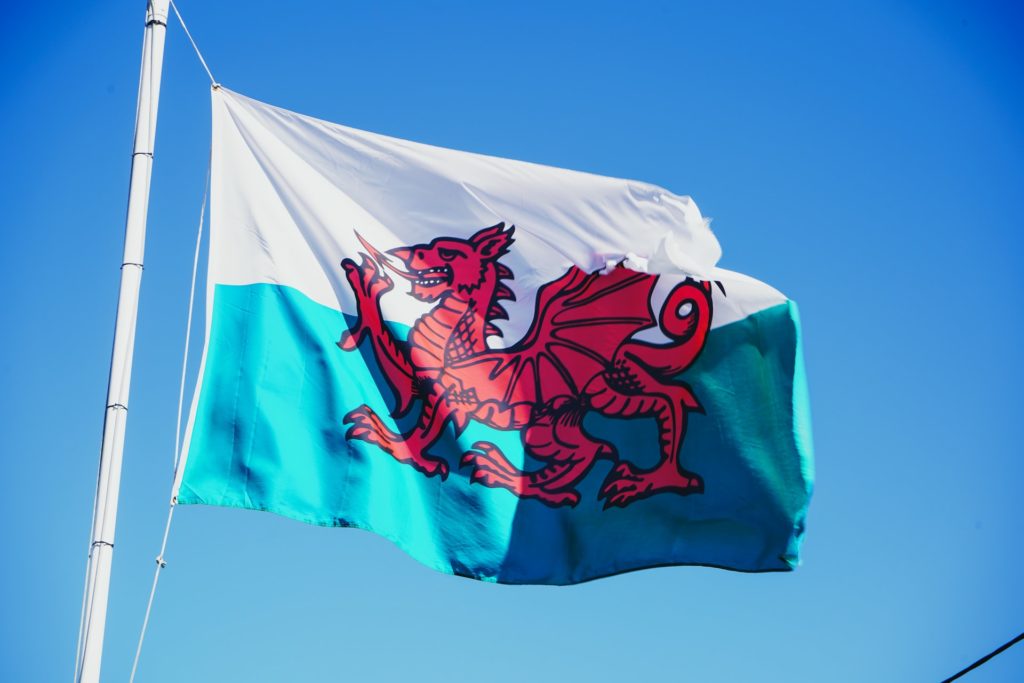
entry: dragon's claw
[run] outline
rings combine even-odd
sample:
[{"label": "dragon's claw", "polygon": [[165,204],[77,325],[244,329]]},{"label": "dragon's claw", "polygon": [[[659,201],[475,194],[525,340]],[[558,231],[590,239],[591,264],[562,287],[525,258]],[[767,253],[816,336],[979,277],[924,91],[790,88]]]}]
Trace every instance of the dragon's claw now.
[{"label": "dragon's claw", "polygon": [[368,405],[362,405],[343,416],[343,423],[374,428],[383,426],[376,415]]},{"label": "dragon's claw", "polygon": [[449,472],[449,466],[444,460],[420,456],[409,461],[415,468],[428,476],[438,475],[442,481],[448,478]]},{"label": "dragon's claw", "polygon": [[555,506],[560,506],[565,505],[570,507],[574,507],[580,502],[580,494],[575,491],[561,491],[563,492],[546,493],[545,501],[548,505]]},{"label": "dragon's claw", "polygon": [[337,343],[338,347],[345,351],[353,351],[358,345],[360,336],[357,331],[347,330],[342,333],[341,337]]},{"label": "dragon's claw", "polygon": [[359,426],[351,426],[346,433],[346,439],[353,440],[351,439],[365,440],[365,437],[369,434],[370,430]]},{"label": "dragon's claw", "polygon": [[373,301],[393,287],[393,281],[377,264],[372,258],[365,254],[361,254],[361,262],[357,265],[353,259],[347,258],[340,262],[352,289],[357,298],[363,301]]},{"label": "dragon's claw", "polygon": [[495,473],[482,469],[474,469],[471,474],[470,478],[472,482],[478,482],[490,485],[496,485],[499,483],[499,479],[495,475]]},{"label": "dragon's claw", "polygon": [[635,498],[639,497],[640,493],[637,484],[623,480],[617,480],[610,485],[603,488],[599,495],[599,499],[605,499],[604,508],[607,509],[611,507],[624,507]]},{"label": "dragon's claw", "polygon": [[346,414],[343,419],[343,423],[351,425],[346,434],[346,439],[352,439],[364,441],[374,444],[389,452],[393,452],[394,444],[399,440],[399,436],[390,430],[376,414],[367,405],[362,405]]},{"label": "dragon's claw", "polygon": [[704,492],[703,480],[696,474],[680,471],[674,463],[665,461],[652,470],[640,470],[624,460],[613,467],[604,481],[598,497],[605,501],[604,508],[623,507],[637,499],[644,498],[663,491],[670,491],[683,495]]},{"label": "dragon's claw", "polygon": [[489,470],[512,477],[519,475],[519,471],[511,464],[501,450],[487,442],[476,442],[469,451],[465,452],[460,462],[461,467],[472,465],[476,469],[484,469]]},{"label": "dragon's claw", "polygon": [[565,505],[574,506],[580,502],[580,496],[575,490],[548,490],[534,481],[534,475],[516,469],[507,459],[498,447],[486,442],[478,442],[472,445],[475,450],[466,451],[459,463],[461,467],[471,466],[470,483],[478,483],[491,488],[505,488],[518,496],[536,498],[553,507]]}]

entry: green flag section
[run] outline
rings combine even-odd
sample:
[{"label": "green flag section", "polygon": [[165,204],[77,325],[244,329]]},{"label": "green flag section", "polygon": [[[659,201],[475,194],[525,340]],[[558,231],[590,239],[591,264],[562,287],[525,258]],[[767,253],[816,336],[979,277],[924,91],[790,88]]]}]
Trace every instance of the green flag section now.
[{"label": "green flag section", "polygon": [[[401,398],[388,382],[387,358],[366,342],[342,350],[336,342],[346,330],[357,330],[360,322],[287,286],[264,283],[214,286],[206,353],[189,438],[187,461],[179,482],[176,502],[264,510],[312,524],[365,529],[390,539],[416,560],[439,571],[500,583],[569,584],[638,569],[669,565],[702,565],[745,571],[790,570],[797,565],[813,477],[809,415],[796,305],[785,301],[710,330],[697,359],[677,377],[699,401],[687,413],[681,459],[700,487],[681,495],[670,491],[632,498],[627,505],[610,504],[606,483],[624,459],[636,472],[657,468],[664,429],[655,416],[618,419],[590,409],[574,428],[604,447],[574,484],[573,498],[546,499],[517,494],[498,478],[500,466],[480,469],[481,444],[503,454],[513,472],[543,471],[519,429],[496,429],[479,420],[447,423],[430,448],[448,476],[429,476],[370,440],[351,437],[358,425],[344,419],[363,404],[382,422],[380,433],[407,434],[421,417],[419,408],[389,418]],[[411,328],[388,323],[391,335],[404,344]]]}]

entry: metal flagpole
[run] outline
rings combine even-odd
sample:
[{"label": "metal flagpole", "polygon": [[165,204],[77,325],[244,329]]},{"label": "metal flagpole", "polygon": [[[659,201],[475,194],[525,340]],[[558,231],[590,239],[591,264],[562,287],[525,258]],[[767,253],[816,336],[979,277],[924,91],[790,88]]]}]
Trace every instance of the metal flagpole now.
[{"label": "metal flagpole", "polygon": [[96,683],[99,679],[107,608],[117,509],[139,293],[141,282],[153,152],[169,0],[148,0],[138,97],[123,258],[98,476],[94,507],[76,665],[75,681],[79,683]]}]

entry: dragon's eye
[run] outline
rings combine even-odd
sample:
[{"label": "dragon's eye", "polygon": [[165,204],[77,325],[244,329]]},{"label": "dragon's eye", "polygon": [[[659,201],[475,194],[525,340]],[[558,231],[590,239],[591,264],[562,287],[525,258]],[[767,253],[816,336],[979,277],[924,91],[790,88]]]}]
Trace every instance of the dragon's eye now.
[{"label": "dragon's eye", "polygon": [[464,255],[456,250],[449,249],[443,248],[439,248],[438,252],[441,258],[446,261],[451,261],[457,257]]}]

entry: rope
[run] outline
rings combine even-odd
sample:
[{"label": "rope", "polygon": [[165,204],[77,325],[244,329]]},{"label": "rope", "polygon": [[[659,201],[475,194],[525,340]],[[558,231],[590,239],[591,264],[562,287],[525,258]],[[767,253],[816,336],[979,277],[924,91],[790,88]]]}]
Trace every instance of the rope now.
[{"label": "rope", "polygon": [[[183,355],[175,434],[174,469],[176,473],[180,457],[183,406],[195,297],[198,266],[205,216],[205,210],[209,194],[211,169],[208,161],[205,184],[196,239],[190,289],[184,350]],[[165,555],[176,502],[172,500],[169,505],[168,513],[159,553],[156,559],[156,567],[133,662],[129,683],[133,683],[138,665],[154,601],[160,574],[166,566]]]},{"label": "rope", "polygon": [[190,344],[193,316],[196,282],[205,214],[210,185],[211,161],[208,162],[203,199],[201,208],[195,248],[189,299],[185,341],[178,400],[173,469],[177,470],[180,455],[181,429],[188,354]]},{"label": "rope", "polygon": [[76,650],[76,659],[74,677],[73,681],[77,683],[78,679],[79,670],[81,666],[83,639],[83,633],[85,629],[85,619],[86,613],[89,582],[89,570],[91,562],[91,556],[92,548],[90,544],[89,557],[86,568],[80,617],[80,625],[78,635]]},{"label": "rope", "polygon": [[173,502],[169,506],[160,552],[156,559],[156,568],[148,600],[130,676],[129,683],[134,682],[146,631],[147,630],[158,582],[161,571],[166,565],[164,557],[175,506]]},{"label": "rope", "polygon": [[219,87],[219,84],[214,77],[190,32],[189,31],[175,3],[171,0],[170,5],[174,12],[181,26],[189,40],[198,58],[209,77],[212,86],[215,88]]},{"label": "rope", "polygon": [[1024,639],[1024,631],[1014,638],[1000,647],[976,661],[967,667],[948,678],[943,680],[942,683],[950,683],[966,674],[974,669],[979,667],[988,661]]}]

